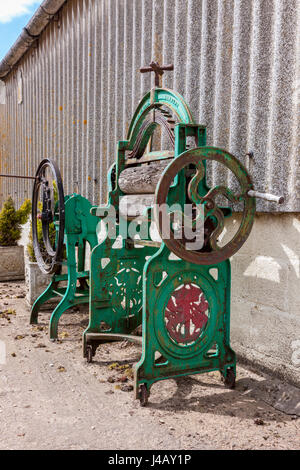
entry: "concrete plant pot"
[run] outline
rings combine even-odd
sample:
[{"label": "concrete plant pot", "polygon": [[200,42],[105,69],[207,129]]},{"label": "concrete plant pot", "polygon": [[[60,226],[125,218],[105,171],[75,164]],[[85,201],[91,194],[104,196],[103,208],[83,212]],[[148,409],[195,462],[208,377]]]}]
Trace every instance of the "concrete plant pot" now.
[{"label": "concrete plant pot", "polygon": [[0,281],[24,280],[24,247],[17,245],[15,246],[0,246]]},{"label": "concrete plant pot", "polygon": [[[37,262],[31,262],[26,256],[25,263],[25,277],[26,297],[26,301],[29,306],[32,306],[36,299],[42,294],[49,284],[51,280],[52,276],[42,273],[38,266]],[[52,299],[44,305],[46,309],[56,304],[57,300]]]}]

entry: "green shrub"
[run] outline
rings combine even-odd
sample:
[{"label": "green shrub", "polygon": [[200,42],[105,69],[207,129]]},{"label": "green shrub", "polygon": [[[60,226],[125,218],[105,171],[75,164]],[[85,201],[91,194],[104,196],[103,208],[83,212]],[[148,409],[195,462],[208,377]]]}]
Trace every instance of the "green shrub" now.
[{"label": "green shrub", "polygon": [[18,240],[21,238],[21,225],[26,223],[31,210],[31,202],[29,199],[25,200],[19,210],[17,210],[15,208],[14,202],[10,196],[4,204],[2,209],[0,213],[0,246],[12,246],[17,245]]}]

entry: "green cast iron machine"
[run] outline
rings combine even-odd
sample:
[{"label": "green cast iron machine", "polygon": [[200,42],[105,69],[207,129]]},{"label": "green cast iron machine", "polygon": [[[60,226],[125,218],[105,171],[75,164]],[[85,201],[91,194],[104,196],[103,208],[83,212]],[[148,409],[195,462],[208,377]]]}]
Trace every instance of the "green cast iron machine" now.
[{"label": "green cast iron machine", "polygon": [[[283,198],[255,192],[246,167],[234,156],[221,148],[206,146],[206,126],[196,124],[184,99],[176,92],[159,87],[159,78],[165,70],[173,70],[173,65],[161,67],[153,61],[149,67],[142,68],[140,72],[155,71],[155,87],[144,96],[134,113],[126,140],[118,142],[117,157],[108,174],[108,201],[106,205],[92,208],[91,213],[99,218],[105,228],[102,241],[92,250],[90,276],[90,320],[83,339],[83,355],[90,363],[100,343],[125,339],[142,344],[142,356],[134,368],[135,397],[140,399],[142,405],[147,404],[151,385],[160,380],[217,370],[221,372],[226,386],[235,387],[236,356],[230,345],[230,257],[239,250],[249,235],[253,225],[255,212],[255,198],[259,197],[281,203]],[[231,214],[233,209],[228,205],[235,206],[242,212],[238,228],[226,243],[220,243],[226,220]],[[234,189],[217,183],[210,188],[207,181],[208,168],[212,173],[214,166],[221,166],[225,181],[234,181]],[[154,149],[157,131],[168,150]],[[201,227],[203,237],[201,246],[191,245],[197,238],[197,227]],[[142,323],[142,338],[132,333]],[[191,236],[187,239],[185,229],[190,226]],[[152,236],[155,225],[160,237]],[[190,207],[189,215],[184,214],[185,206]]]},{"label": "green cast iron machine", "polygon": [[[223,149],[206,145],[206,127],[195,123],[187,104],[179,94],[159,86],[159,79],[166,70],[174,70],[172,65],[161,67],[153,61],[149,67],[142,68],[141,73],[155,71],[155,86],[142,99],[133,116],[126,140],[118,142],[116,160],[108,172],[108,200],[106,205],[92,207],[89,201],[78,194],[64,196],[62,181],[56,162],[48,159],[42,160],[33,179],[32,230],[35,255],[41,271],[52,275],[52,280],[46,290],[36,301],[32,308],[31,323],[36,323],[41,305],[54,296],[60,297],[61,301],[52,313],[50,324],[50,338],[57,338],[58,321],[63,312],[76,304],[89,303],[90,315],[89,324],[83,336],[83,352],[88,362],[92,361],[98,346],[105,342],[127,340],[142,344],[142,355],[134,370],[135,395],[144,406],[148,400],[152,384],[160,380],[217,370],[221,372],[226,386],[234,388],[236,373],[236,356],[230,345],[230,296],[231,282],[229,258],[239,250],[250,234],[254,221],[256,196],[280,204],[284,198],[255,191],[248,170],[235,156]],[[85,270],[85,250],[87,242],[91,247],[90,270]],[[239,212],[234,232],[229,221],[233,211]],[[96,234],[97,226],[102,228],[100,243]],[[142,324],[142,337],[133,333]],[[42,242],[38,233],[39,218],[42,228]],[[223,176],[223,182],[215,181],[215,174]],[[65,264],[68,274],[61,271]]]}]

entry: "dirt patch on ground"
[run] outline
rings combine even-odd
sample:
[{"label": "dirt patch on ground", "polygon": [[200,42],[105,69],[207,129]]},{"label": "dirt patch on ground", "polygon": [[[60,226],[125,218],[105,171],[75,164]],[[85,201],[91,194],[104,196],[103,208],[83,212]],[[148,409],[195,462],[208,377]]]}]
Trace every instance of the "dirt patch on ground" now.
[{"label": "dirt patch on ground", "polygon": [[63,315],[59,327],[59,341],[53,343],[48,338],[49,311],[41,313],[38,326],[29,326],[29,309],[25,303],[24,284],[19,282],[9,283],[0,283],[0,339],[4,342],[6,350],[6,363],[0,365],[0,397],[1,449],[236,449],[300,449],[299,418],[294,414],[285,414],[272,407],[271,391],[278,388],[278,381],[264,374],[254,373],[239,366],[236,390],[225,390],[218,373],[212,373],[159,382],[152,387],[149,405],[141,409],[139,402],[133,399],[131,366],[140,358],[140,348],[126,342],[107,344],[99,347],[93,363],[88,365],[82,356],[82,333],[88,322],[88,314],[75,312]]}]

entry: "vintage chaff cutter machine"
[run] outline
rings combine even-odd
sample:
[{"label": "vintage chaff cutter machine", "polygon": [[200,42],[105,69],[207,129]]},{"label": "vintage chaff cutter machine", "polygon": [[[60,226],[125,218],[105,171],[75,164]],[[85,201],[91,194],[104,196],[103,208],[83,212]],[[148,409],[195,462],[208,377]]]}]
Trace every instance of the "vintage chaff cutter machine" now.
[{"label": "vintage chaff cutter machine", "polygon": [[[249,235],[254,221],[256,197],[279,203],[284,202],[282,197],[255,191],[247,169],[237,158],[225,150],[206,145],[206,127],[194,122],[189,107],[179,93],[159,87],[159,79],[165,70],[173,70],[173,65],[161,66],[153,61],[149,67],[141,68],[141,72],[155,71],[155,86],[142,99],[133,116],[126,140],[118,142],[116,161],[108,171],[108,201],[105,206],[93,207],[88,200],[77,194],[64,196],[62,181],[56,162],[48,159],[42,161],[34,177],[24,177],[34,179],[32,214],[32,228],[35,256],[42,272],[54,274],[46,291],[36,301],[31,312],[31,323],[36,323],[41,305],[55,295],[62,299],[52,314],[50,322],[50,338],[56,339],[58,322],[63,312],[72,306],[89,302],[90,315],[89,324],[83,335],[83,354],[90,363],[98,347],[104,342],[126,340],[142,344],[142,356],[134,368],[135,397],[140,399],[142,406],[147,403],[152,384],[160,380],[219,370],[227,387],[235,387],[236,357],[230,345],[230,299],[231,279],[229,258],[239,250]],[[225,219],[231,215],[234,208],[242,213],[235,233],[224,242],[223,238]],[[196,239],[199,219],[202,223],[203,244],[196,249],[191,248],[191,240],[186,238],[184,229],[189,225]],[[225,184],[208,184],[211,167],[221,165]],[[164,133],[162,140],[169,150],[152,149],[157,128]],[[91,247],[90,271],[85,270],[85,249],[87,242]],[[153,227],[152,212],[154,213],[154,223],[160,235],[159,240],[149,235]],[[98,223],[105,228],[101,243],[96,234]],[[42,224],[42,247],[38,235],[38,217]],[[50,228],[53,223],[55,228],[55,242],[51,241]],[[142,337],[132,333],[142,323]],[[192,207],[188,217],[184,213],[185,204]],[[67,274],[60,273],[64,263],[68,270]],[[175,215],[182,215],[180,224]]]},{"label": "vintage chaff cutter machine", "polygon": [[[236,372],[236,356],[230,345],[230,257],[239,250],[249,235],[253,225],[255,212],[255,196],[278,202],[283,198],[255,192],[248,171],[237,158],[223,149],[206,146],[206,126],[196,124],[184,99],[176,92],[159,87],[159,78],[165,70],[173,70],[173,65],[162,67],[152,61],[149,67],[142,68],[140,72],[155,71],[155,87],[143,97],[135,112],[130,125],[127,140],[118,142],[116,161],[108,173],[108,201],[106,206],[93,207],[90,212],[106,222],[106,237],[92,250],[90,276],[90,323],[84,334],[84,355],[90,363],[100,343],[125,339],[142,343],[142,355],[134,370],[135,395],[144,406],[147,402],[151,385],[157,381],[180,376],[219,370],[227,386],[234,387]],[[199,250],[187,249],[187,241],[184,236],[177,238],[173,212],[166,207],[178,203],[183,213],[185,203],[192,206],[190,225],[194,227],[201,211],[204,228],[204,244]],[[218,204],[220,197],[243,210],[239,228],[229,241],[222,246],[218,239],[224,228],[224,219],[231,214],[231,209]],[[208,163],[221,166],[232,173],[236,183],[235,191],[223,184],[209,188],[205,177]],[[154,206],[154,219],[161,238],[160,242],[140,236],[136,237],[139,216],[150,225],[150,206]],[[171,150],[166,151],[149,150],[155,130],[159,127],[164,130]],[[116,236],[121,238],[119,246],[114,237],[110,237],[108,227],[116,228]],[[142,337],[131,334],[142,321]],[[164,237],[163,227],[167,220],[169,225],[169,237]],[[137,202],[146,208],[146,213],[137,209]],[[195,148],[188,148],[192,139]],[[115,211],[116,219],[110,220]]]}]

